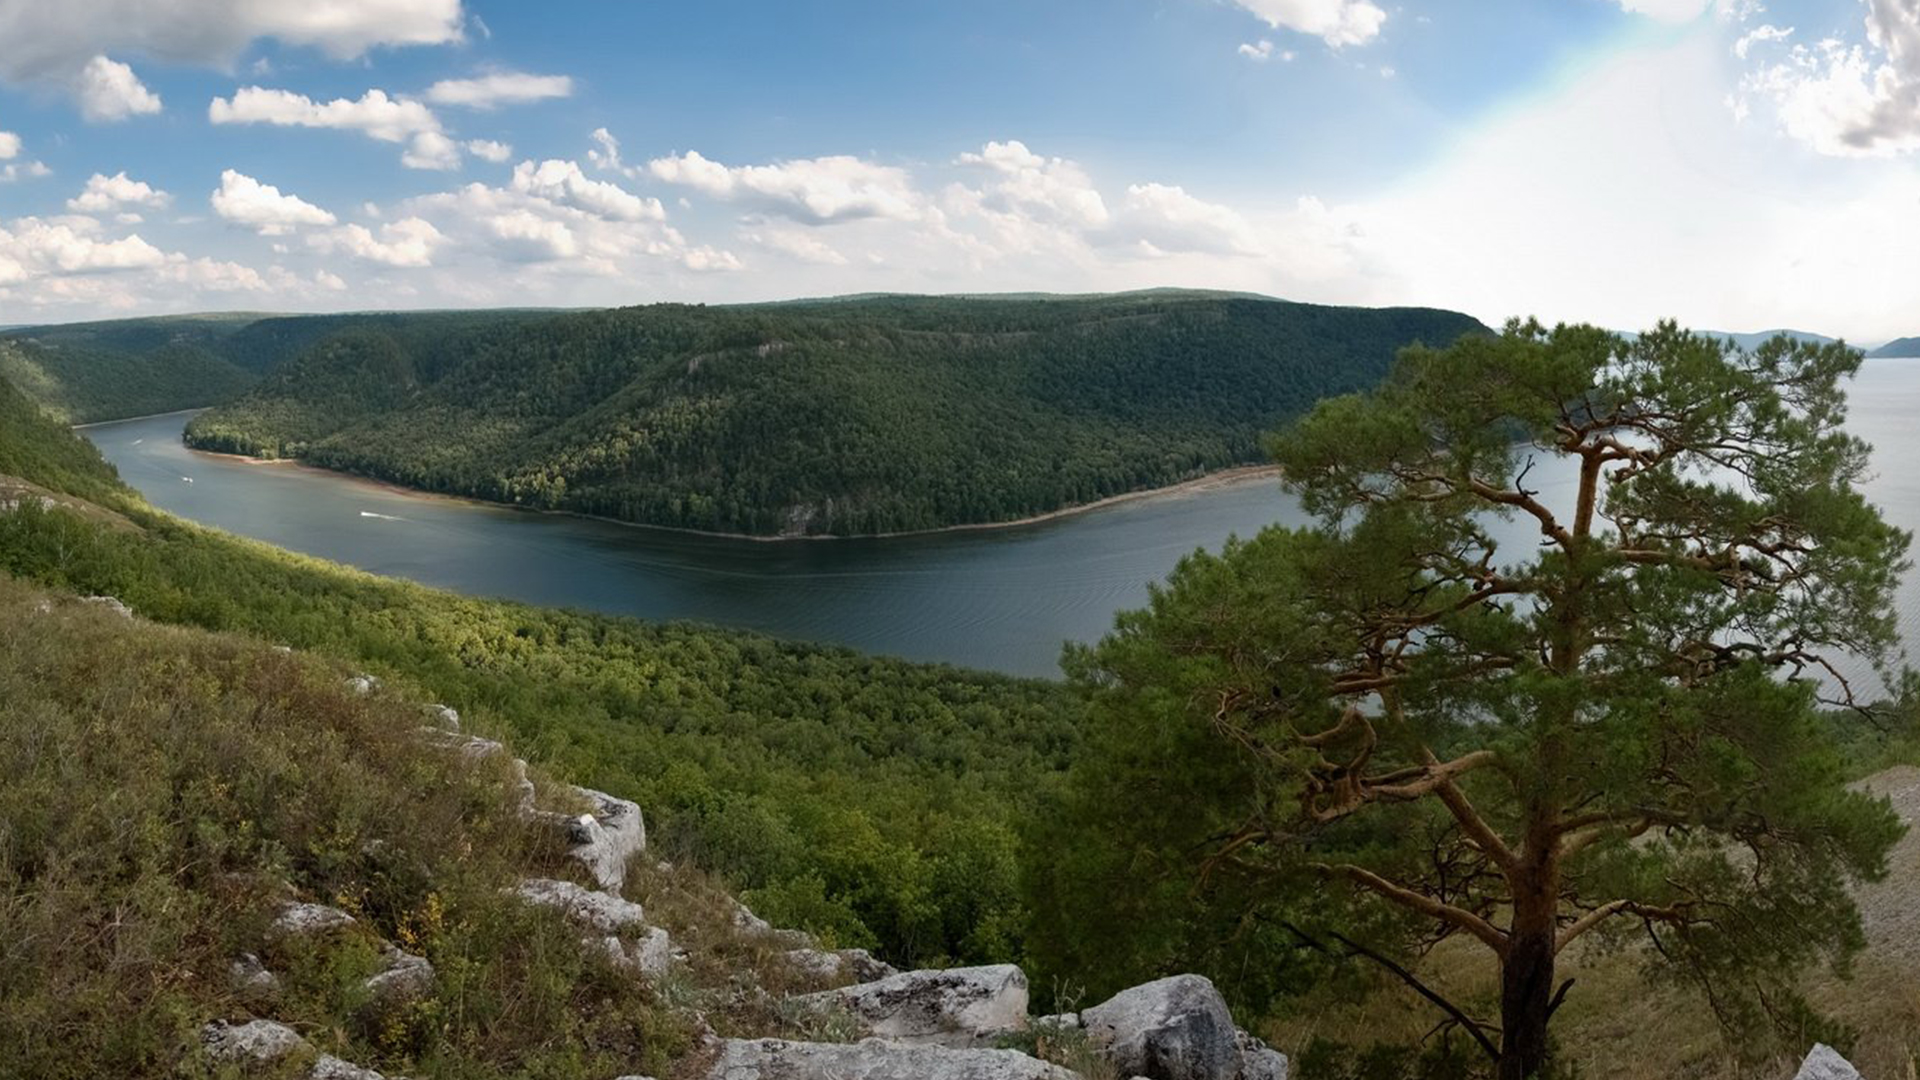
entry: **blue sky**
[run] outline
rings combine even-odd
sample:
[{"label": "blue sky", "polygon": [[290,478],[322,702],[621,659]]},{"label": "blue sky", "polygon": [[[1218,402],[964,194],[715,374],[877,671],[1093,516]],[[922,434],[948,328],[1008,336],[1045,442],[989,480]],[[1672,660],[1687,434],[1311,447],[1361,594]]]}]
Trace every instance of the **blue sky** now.
[{"label": "blue sky", "polygon": [[0,324],[204,309],[296,310],[756,299],[862,291],[1100,290],[1163,285],[1231,287],[1321,302],[1454,306],[1493,321],[1518,313],[1636,327],[1662,315],[1733,330],[1792,324],[1867,340],[1920,332],[1920,172],[1920,0],[1072,0],[498,3],[451,0],[208,0],[177,6],[135,0],[0,0]]}]

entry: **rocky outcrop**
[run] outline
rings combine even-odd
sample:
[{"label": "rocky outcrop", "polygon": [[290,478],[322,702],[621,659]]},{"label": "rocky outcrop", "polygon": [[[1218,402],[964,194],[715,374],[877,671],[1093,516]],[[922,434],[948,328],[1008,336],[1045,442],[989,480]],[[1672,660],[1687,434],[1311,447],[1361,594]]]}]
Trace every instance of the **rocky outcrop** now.
[{"label": "rocky outcrop", "polygon": [[291,939],[322,935],[353,925],[356,921],[350,914],[337,908],[314,903],[292,902],[283,905],[268,929],[268,942],[277,944]]},{"label": "rocky outcrop", "polygon": [[709,1080],[966,1080],[1077,1080],[1073,1073],[1012,1050],[994,1049],[951,1049],[905,1046],[874,1039],[855,1044],[806,1043],[775,1039],[722,1041],[718,1058],[706,1075]]},{"label": "rocky outcrop", "polygon": [[308,1048],[306,1041],[290,1028],[271,1021],[258,1019],[238,1024],[216,1021],[205,1026],[201,1033],[201,1041],[210,1058],[221,1062],[272,1062]]},{"label": "rocky outcrop", "polygon": [[102,607],[124,618],[132,618],[134,614],[130,607],[117,598],[105,595],[93,595],[83,598],[83,602]]},{"label": "rocky outcrop", "polygon": [[383,950],[384,969],[365,980],[364,986],[381,1002],[391,1003],[411,1000],[425,996],[432,987],[435,972],[432,964],[426,958],[408,953],[388,943]]},{"label": "rocky outcrop", "polygon": [[529,879],[521,883],[514,891],[528,902],[558,910],[580,927],[611,935],[625,928],[645,926],[645,911],[640,905],[611,894],[588,889],[570,882],[546,879]]},{"label": "rocky outcrop", "polygon": [[[258,1019],[239,1024],[216,1021],[202,1028],[201,1040],[209,1058],[218,1063],[237,1065],[244,1071],[249,1067],[272,1068],[276,1075],[286,1075],[282,1069],[273,1067],[289,1057],[313,1053],[311,1045],[296,1032],[282,1024]],[[387,1080],[380,1073],[326,1054],[315,1055],[306,1074],[309,1080]]]},{"label": "rocky outcrop", "polygon": [[602,889],[616,892],[623,886],[629,861],[646,849],[646,834],[643,814],[636,803],[590,789],[576,788],[576,792],[594,804],[590,814],[578,816],[566,830],[570,856],[582,862]]},{"label": "rocky outcrop", "polygon": [[353,693],[360,695],[368,694],[379,687],[382,682],[376,677],[362,673],[353,675],[346,680],[346,687]]},{"label": "rocky outcrop", "polygon": [[814,943],[808,935],[796,930],[774,928],[770,923],[756,915],[751,909],[737,899],[729,898],[734,908],[732,921],[735,928],[747,936],[761,938],[792,950],[812,948]]},{"label": "rocky outcrop", "polygon": [[796,998],[801,1006],[822,1009],[844,1007],[875,1037],[898,1044],[938,1046],[965,1046],[977,1044],[998,1034],[1025,1029],[1027,1023],[1028,985],[1024,973],[1014,964],[906,972],[871,982]]},{"label": "rocky outcrop", "polygon": [[281,987],[278,977],[268,970],[257,954],[245,953],[232,961],[229,967],[230,982],[237,996],[244,1001],[259,1003],[269,1002],[278,996]]},{"label": "rocky outcrop", "polygon": [[1190,974],[1170,977],[1125,990],[1103,1003],[1082,1011],[1079,1018],[1091,1044],[1105,1054],[1121,1076],[1141,1076],[1156,1080],[1286,1080],[1287,1059],[1236,1028],[1223,998],[1207,978]]},{"label": "rocky outcrop", "polygon": [[1839,1053],[1827,1045],[1817,1043],[1804,1060],[1794,1080],[1862,1080],[1861,1074]]},{"label": "rocky outcrop", "polygon": [[683,952],[674,946],[668,931],[654,926],[638,940],[629,942],[616,935],[609,935],[603,939],[603,945],[616,963],[649,977],[660,975],[670,969],[674,963],[684,958]]},{"label": "rocky outcrop", "polygon": [[789,949],[784,955],[789,964],[798,971],[810,977],[823,981],[849,980],[854,983],[872,982],[898,974],[898,969],[874,957],[865,949],[824,950],[813,948]]}]

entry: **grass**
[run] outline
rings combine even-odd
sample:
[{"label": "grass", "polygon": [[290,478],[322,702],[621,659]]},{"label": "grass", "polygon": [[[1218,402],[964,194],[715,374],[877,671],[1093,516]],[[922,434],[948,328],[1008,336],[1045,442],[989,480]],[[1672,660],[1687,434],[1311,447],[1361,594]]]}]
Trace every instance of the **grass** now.
[{"label": "grass", "polygon": [[[389,1072],[424,1078],[532,1076],[585,1080],[657,1068],[684,1049],[686,1039],[639,981],[614,969],[558,920],[504,895],[501,889],[527,872],[556,872],[560,856],[516,815],[503,762],[433,752],[414,736],[424,717],[416,700],[344,692],[342,669],[241,638],[161,627],[0,579],[0,915],[0,1072],[49,1080],[161,1076],[207,1069],[197,1050],[199,1028],[211,1019],[246,1020],[261,1005],[230,983],[229,964],[242,952],[265,952],[283,987],[267,1014],[299,1030],[318,1050]],[[401,1008],[377,1009],[360,983],[377,968],[379,938],[429,957],[438,971],[431,993]],[[359,923],[335,940],[264,949],[267,926],[282,901],[294,897],[344,906]]]}]

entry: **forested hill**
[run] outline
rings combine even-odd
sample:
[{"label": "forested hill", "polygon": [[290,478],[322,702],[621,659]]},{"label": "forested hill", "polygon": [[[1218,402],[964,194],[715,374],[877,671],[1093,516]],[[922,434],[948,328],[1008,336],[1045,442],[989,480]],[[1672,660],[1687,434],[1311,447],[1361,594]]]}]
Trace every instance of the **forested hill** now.
[{"label": "forested hill", "polygon": [[1873,350],[1867,354],[1869,358],[1905,358],[1920,357],[1920,336],[1895,339]]},{"label": "forested hill", "polygon": [[354,325],[324,336],[239,399],[200,416],[188,428],[188,442],[203,449],[286,457],[425,489],[658,525],[761,535],[878,533],[1013,520],[1262,459],[1260,437],[1319,398],[1364,387],[1383,377],[1397,350],[1418,340],[1436,346],[1485,327],[1465,315],[1428,309],[1352,309],[1215,295],[1157,292],[1074,298],[942,298],[890,296],[730,307],[659,305],[409,333],[404,326]]},{"label": "forested hill", "polygon": [[326,337],[360,327],[394,336],[411,347],[458,332],[546,317],[551,313],[500,310],[477,312],[436,312],[279,316],[244,312],[171,316],[14,328],[0,332],[0,375],[53,414],[72,423],[86,423],[207,406],[231,400],[257,383],[262,375]]}]

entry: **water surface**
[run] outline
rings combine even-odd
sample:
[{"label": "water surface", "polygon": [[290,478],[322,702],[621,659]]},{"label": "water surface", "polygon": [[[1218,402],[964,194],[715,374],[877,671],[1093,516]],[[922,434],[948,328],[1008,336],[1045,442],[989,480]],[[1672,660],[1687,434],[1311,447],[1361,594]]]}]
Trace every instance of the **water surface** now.
[{"label": "water surface", "polygon": [[[1303,516],[1272,478],[1155,496],[1029,526],[884,539],[766,542],[696,536],[417,495],[303,467],[254,465],[186,450],[179,440],[186,413],[94,426],[85,430],[127,481],[155,504],[180,516],[316,556],[465,593],[665,620],[684,619],[846,645],[877,653],[1032,675],[1055,676],[1061,642],[1095,640],[1110,628],[1115,612],[1145,603],[1148,583],[1165,578],[1183,554]],[[1853,391],[1853,428],[1876,446],[1876,476],[1867,489],[1892,521],[1908,529],[1920,528],[1920,473],[1909,466],[1920,450],[1920,361],[1867,361]],[[1920,592],[1910,574],[1898,598],[1902,633],[1911,637],[1920,608]],[[1549,502],[1563,502],[1570,482],[1565,469],[1530,475]],[[1518,520],[1501,528],[1504,549],[1518,553],[1538,535]]]}]

